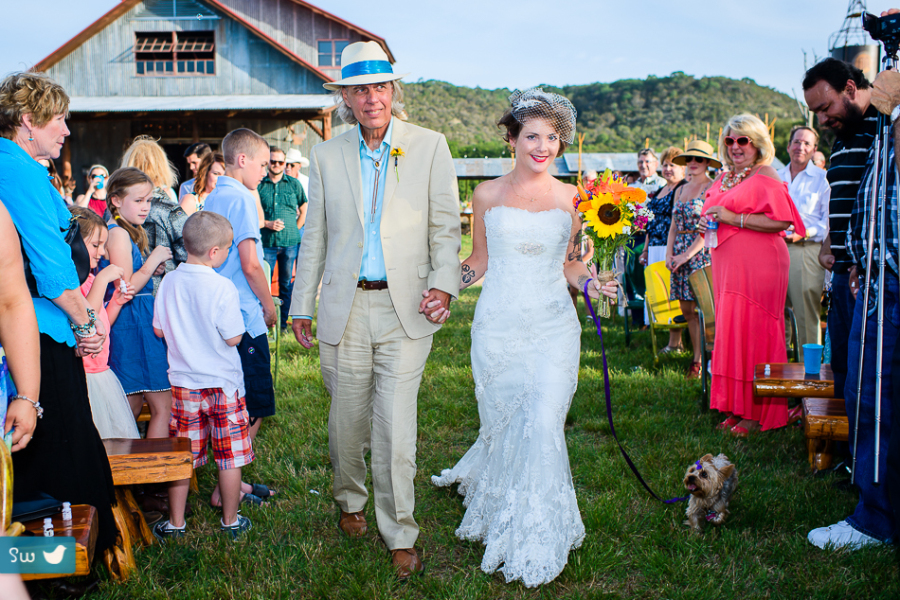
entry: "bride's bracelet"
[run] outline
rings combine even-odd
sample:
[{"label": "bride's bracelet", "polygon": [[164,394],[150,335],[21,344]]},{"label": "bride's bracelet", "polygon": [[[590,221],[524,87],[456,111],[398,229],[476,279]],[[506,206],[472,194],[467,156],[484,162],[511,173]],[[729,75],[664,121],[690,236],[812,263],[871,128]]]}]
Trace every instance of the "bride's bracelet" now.
[{"label": "bride's bracelet", "polygon": [[86,324],[78,325],[70,322],[70,327],[72,330],[76,337],[83,339],[92,337],[96,335],[96,312],[88,307],[87,312],[89,320]]}]

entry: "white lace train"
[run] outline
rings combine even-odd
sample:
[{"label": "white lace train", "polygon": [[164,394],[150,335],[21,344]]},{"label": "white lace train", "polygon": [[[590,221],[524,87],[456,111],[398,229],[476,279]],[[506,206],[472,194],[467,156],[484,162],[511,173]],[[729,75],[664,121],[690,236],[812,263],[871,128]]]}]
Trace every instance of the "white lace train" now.
[{"label": "white lace train", "polygon": [[484,216],[489,256],[488,273],[477,305],[472,326],[472,367],[481,423],[478,439],[457,464],[431,479],[436,486],[458,485],[467,512],[455,534],[461,539],[482,541],[486,548],[481,567],[487,574],[499,569],[507,581],[520,580],[530,588],[553,580],[565,567],[570,549],[580,546],[585,533],[572,482],[564,433],[565,419],[577,385],[581,329],[563,277],[564,259],[572,224],[570,214],[558,209],[536,213],[505,206],[489,210]]}]

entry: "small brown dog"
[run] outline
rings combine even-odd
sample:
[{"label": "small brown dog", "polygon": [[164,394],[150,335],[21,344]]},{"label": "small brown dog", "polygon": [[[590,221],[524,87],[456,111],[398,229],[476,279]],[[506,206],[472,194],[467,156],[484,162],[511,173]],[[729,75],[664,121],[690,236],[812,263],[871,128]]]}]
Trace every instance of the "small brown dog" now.
[{"label": "small brown dog", "polygon": [[684,478],[684,485],[691,493],[686,513],[687,519],[684,523],[689,526],[696,532],[701,532],[701,523],[704,519],[716,525],[721,525],[729,513],[728,504],[737,484],[737,472],[734,466],[723,453],[715,457],[708,453],[689,467]]}]

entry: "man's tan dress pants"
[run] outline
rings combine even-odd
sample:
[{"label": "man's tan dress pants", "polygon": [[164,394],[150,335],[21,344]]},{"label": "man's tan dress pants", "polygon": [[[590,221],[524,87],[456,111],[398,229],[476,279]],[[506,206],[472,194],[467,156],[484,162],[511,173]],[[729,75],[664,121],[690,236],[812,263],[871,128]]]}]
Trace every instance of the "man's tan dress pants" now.
[{"label": "man's tan dress pants", "polygon": [[417,394],[426,361],[431,349],[433,335],[414,340],[407,337],[393,306],[388,290],[367,290],[357,289],[346,330],[339,344],[331,345],[320,342],[320,362],[324,383],[332,399],[329,417],[329,445],[334,474],[333,496],[344,512],[362,511],[367,501],[365,454],[370,448],[377,527],[389,550],[414,547],[420,529],[414,518],[414,479],[416,472]]}]

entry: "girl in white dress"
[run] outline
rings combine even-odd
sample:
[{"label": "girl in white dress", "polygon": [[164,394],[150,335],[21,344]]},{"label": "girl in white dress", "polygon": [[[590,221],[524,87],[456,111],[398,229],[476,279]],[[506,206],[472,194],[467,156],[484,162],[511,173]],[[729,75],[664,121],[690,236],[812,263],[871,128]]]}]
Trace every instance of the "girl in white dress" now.
[{"label": "girl in white dress", "polygon": [[[120,381],[108,366],[109,347],[106,343],[100,354],[83,356],[85,371],[93,421],[102,439],[117,438],[140,438],[134,416]],[[133,286],[126,284],[125,292],[118,286],[109,302],[105,304],[104,299],[109,283],[117,284],[124,275],[123,269],[115,265],[109,265],[95,274],[91,274],[82,286],[81,290],[107,331],[115,321],[123,304],[130,301],[133,295]],[[106,252],[105,247],[108,237],[108,230],[104,220],[91,209],[73,206],[68,209],[79,221],[80,229],[90,256],[92,269],[96,269],[100,260]]]},{"label": "girl in white dress", "polygon": [[[482,541],[486,548],[481,567],[487,574],[499,569],[508,581],[521,580],[528,588],[550,582],[564,569],[570,549],[579,547],[585,534],[573,488],[563,426],[578,380],[581,326],[567,290],[567,283],[582,289],[591,276],[580,255],[581,221],[572,203],[577,188],[554,179],[547,170],[574,139],[576,110],[566,98],[534,88],[511,95],[511,107],[499,122],[508,129],[505,138],[515,148],[515,167],[511,173],[478,186],[474,194],[473,252],[462,264],[462,288],[486,276],[473,319],[471,357],[481,425],[478,439],[457,465],[432,478],[433,484],[446,487],[458,482],[466,513],[456,533],[461,539]],[[587,287],[592,298],[616,296],[616,282],[601,286],[594,280]]]}]

